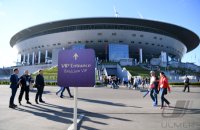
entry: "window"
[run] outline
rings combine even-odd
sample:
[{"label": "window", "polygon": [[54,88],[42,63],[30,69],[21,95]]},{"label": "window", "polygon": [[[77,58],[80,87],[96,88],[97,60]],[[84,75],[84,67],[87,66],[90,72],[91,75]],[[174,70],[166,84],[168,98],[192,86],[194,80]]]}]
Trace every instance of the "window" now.
[{"label": "window", "polygon": [[74,50],[77,49],[84,49],[85,48],[85,44],[76,44],[72,46],[73,51]]},{"label": "window", "polygon": [[148,45],[150,43],[147,42],[144,44]]},{"label": "window", "polygon": [[123,41],[121,40],[119,40],[119,43],[123,43]]},{"label": "window", "polygon": [[156,35],[154,38],[155,39],[157,39]]},{"label": "window", "polygon": [[152,43],[152,46],[156,45]]},{"label": "window", "polygon": [[133,37],[136,37],[136,34],[132,34]]},{"label": "window", "polygon": [[93,43],[92,39],[90,42]]},{"label": "window", "polygon": [[53,46],[56,46],[56,44],[53,44]]},{"label": "window", "polygon": [[140,37],[145,37],[142,35],[140,35]]},{"label": "window", "polygon": [[118,35],[116,33],[112,33],[113,37],[114,36]]},{"label": "window", "polygon": [[98,33],[99,36],[103,34],[102,33]]},{"label": "window", "polygon": [[103,41],[107,43],[108,41],[109,40],[105,40]]},{"label": "window", "polygon": [[81,43],[81,41],[78,41],[78,43]]},{"label": "window", "polygon": [[103,41],[99,40],[97,41],[100,43]]},{"label": "window", "polygon": [[84,42],[89,43],[89,41],[87,40]]},{"label": "window", "polygon": [[131,43],[134,43],[134,41],[131,41]]},{"label": "window", "polygon": [[159,39],[162,40],[162,38]]},{"label": "window", "polygon": [[138,44],[142,44],[142,42],[138,42]]},{"label": "window", "polygon": [[57,45],[61,45],[61,43],[57,43]]},{"label": "window", "polygon": [[109,61],[116,61],[114,62],[119,61],[122,59],[127,58],[125,59],[129,58],[129,46],[127,45],[123,45],[125,44],[121,45],[123,44],[109,44]]}]

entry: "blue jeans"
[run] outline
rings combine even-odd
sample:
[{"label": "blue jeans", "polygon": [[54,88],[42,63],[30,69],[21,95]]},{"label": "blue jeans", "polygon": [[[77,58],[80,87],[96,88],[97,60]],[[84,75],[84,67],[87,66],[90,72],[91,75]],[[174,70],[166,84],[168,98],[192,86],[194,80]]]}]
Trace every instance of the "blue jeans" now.
[{"label": "blue jeans", "polygon": [[151,89],[150,92],[150,96],[153,101],[153,105],[156,106],[158,104],[157,95],[155,91],[155,89]]},{"label": "blue jeans", "polygon": [[162,88],[160,89],[161,101],[161,107],[165,106],[164,105],[164,101],[165,102],[169,105],[170,103],[169,102],[164,96],[167,92],[167,88]]},{"label": "blue jeans", "polygon": [[64,90],[62,89],[66,89],[64,87],[60,86],[60,88],[56,93],[57,96],[59,92],[60,93],[62,91]]}]

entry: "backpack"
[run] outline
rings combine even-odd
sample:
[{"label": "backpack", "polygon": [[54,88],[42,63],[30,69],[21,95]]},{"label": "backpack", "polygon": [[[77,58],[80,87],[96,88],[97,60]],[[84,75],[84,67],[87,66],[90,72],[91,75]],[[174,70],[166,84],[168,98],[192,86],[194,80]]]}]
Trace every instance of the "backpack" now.
[{"label": "backpack", "polygon": [[189,79],[188,76],[185,80],[185,83],[189,83]]},{"label": "backpack", "polygon": [[156,81],[154,83],[154,89],[156,94],[160,93],[159,92],[158,88],[159,82],[158,80],[160,79],[156,76]]}]

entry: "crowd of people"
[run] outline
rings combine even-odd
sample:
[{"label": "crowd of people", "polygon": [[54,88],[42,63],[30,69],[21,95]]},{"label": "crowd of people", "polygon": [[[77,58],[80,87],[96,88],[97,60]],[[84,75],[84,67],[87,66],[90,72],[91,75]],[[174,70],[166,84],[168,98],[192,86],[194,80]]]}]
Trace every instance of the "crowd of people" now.
[{"label": "crowd of people", "polygon": [[[104,82],[105,86],[111,85],[111,88],[116,89],[118,89],[120,84],[122,84],[127,87],[127,88],[132,89],[140,90],[139,84],[143,89],[145,88],[149,88],[146,92],[143,97],[144,97],[149,94],[154,106],[158,106],[158,98],[157,96],[160,92],[161,105],[161,109],[163,109],[165,102],[170,107],[170,103],[165,97],[171,90],[168,82],[168,78],[166,76],[164,72],[160,72],[158,77],[154,71],[150,71],[150,78],[132,77],[130,79],[126,78],[125,77],[122,81],[119,77],[115,76],[112,76],[104,77]],[[14,102],[17,90],[20,85],[20,93],[18,99],[19,105],[23,105],[21,103],[24,93],[25,93],[25,97],[27,105],[28,104],[33,104],[29,101],[29,97],[30,85],[34,83],[35,88],[37,88],[37,91],[35,97],[35,103],[37,104],[41,103],[45,103],[45,102],[42,97],[44,89],[45,84],[43,74],[43,70],[39,70],[39,72],[36,76],[35,82],[29,73],[27,69],[21,77],[18,77],[19,70],[16,67],[13,71],[13,73],[10,77],[10,81],[11,95],[9,104],[9,108],[16,108],[17,106]],[[73,97],[68,86],[67,87],[63,87],[61,86],[59,90],[56,93],[57,96],[60,92],[60,97],[63,98],[63,92],[64,92],[66,88],[71,99]],[[184,82],[185,86],[183,92],[185,92],[187,88],[189,93],[190,92],[189,83],[190,83],[189,79],[186,74],[186,76]]]},{"label": "crowd of people", "polygon": [[138,76],[134,77],[129,78],[131,79],[125,78],[124,77],[122,81],[119,77],[115,76],[107,76],[107,77],[105,76],[103,81],[105,86],[111,85],[111,88],[115,89],[120,87],[118,86],[121,84],[125,86],[130,89],[132,88],[133,89],[139,89],[139,85],[143,86],[141,87],[144,88],[149,85],[150,79],[151,78],[142,78]]},{"label": "crowd of people", "polygon": [[[15,68],[13,71],[13,73],[10,77],[10,81],[11,95],[9,104],[9,108],[16,108],[17,106],[18,105],[14,104],[14,100],[16,95],[16,93],[19,87],[21,88],[20,93],[18,99],[19,105],[22,105],[21,102],[25,91],[25,98],[27,102],[27,104],[32,104],[29,100],[29,96],[30,86],[34,81],[30,74],[28,70],[27,69],[21,77],[18,77],[19,70],[17,69],[19,68]],[[43,70],[39,70],[39,74],[36,76],[35,83],[35,87],[37,88],[37,92],[35,96],[35,100],[36,104],[42,103],[46,103],[45,102],[42,98],[43,93],[45,84],[43,74]]]},{"label": "crowd of people", "polygon": [[[150,77],[145,77],[143,78],[139,76],[132,77],[128,79],[129,78],[123,78],[123,80],[121,80],[116,76],[109,76],[107,77],[105,76],[103,81],[105,85],[106,86],[110,85],[111,87],[111,88],[115,89],[119,88],[119,85],[125,86],[129,89],[133,89],[138,90],[144,89],[143,90],[147,88],[147,92],[142,96],[145,97],[149,94],[151,99],[152,99],[152,105],[154,106],[158,106],[158,96],[157,96],[160,92],[161,108],[162,110],[165,102],[168,105],[166,106],[170,106],[170,102],[164,97],[169,93],[167,92],[171,92],[170,85],[169,87],[168,79],[164,72],[160,72],[159,75],[160,76],[156,75],[155,71],[150,71]],[[189,93],[190,92],[189,83],[190,85],[189,77],[188,79],[187,74],[184,81],[185,88],[184,86],[183,92],[185,92],[187,88]]]},{"label": "crowd of people", "polygon": [[[16,68],[13,70],[13,74],[10,77],[10,81],[11,95],[9,103],[9,108],[16,108],[17,106],[18,105],[14,104],[14,101],[18,88],[20,88],[20,93],[18,99],[19,105],[22,105],[21,101],[25,92],[25,97],[27,105],[28,104],[32,104],[29,100],[29,93],[31,84],[34,84],[34,87],[38,89],[37,90],[35,97],[35,103],[37,104],[41,103],[45,103],[45,102],[42,97],[44,90],[45,83],[44,81],[43,70],[39,70],[39,72],[36,76],[35,82],[34,80],[29,73],[29,72],[27,69],[21,77],[18,77],[19,72],[18,68]],[[69,87],[60,87],[60,88],[56,94],[57,96],[61,91],[60,97],[63,98],[63,94],[65,90],[66,88],[70,96],[70,98],[74,98],[73,97],[70,91]]]}]

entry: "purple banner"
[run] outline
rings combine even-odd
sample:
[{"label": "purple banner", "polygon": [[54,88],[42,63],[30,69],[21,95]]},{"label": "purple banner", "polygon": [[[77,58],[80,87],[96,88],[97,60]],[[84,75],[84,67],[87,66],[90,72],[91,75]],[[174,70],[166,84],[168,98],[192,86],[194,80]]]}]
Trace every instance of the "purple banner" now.
[{"label": "purple banner", "polygon": [[63,50],[59,52],[58,59],[58,85],[66,87],[66,86],[73,87],[93,87],[95,84],[95,54],[94,50],[90,49],[78,49],[76,50]]}]

